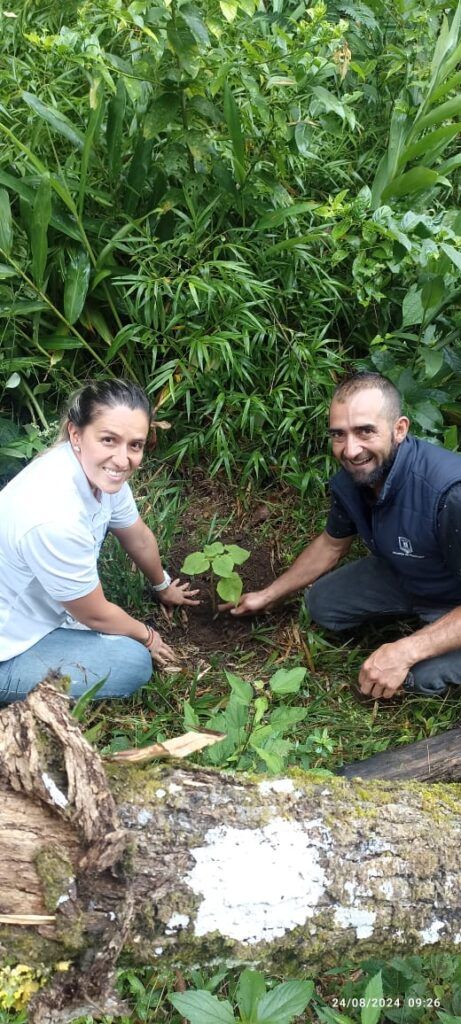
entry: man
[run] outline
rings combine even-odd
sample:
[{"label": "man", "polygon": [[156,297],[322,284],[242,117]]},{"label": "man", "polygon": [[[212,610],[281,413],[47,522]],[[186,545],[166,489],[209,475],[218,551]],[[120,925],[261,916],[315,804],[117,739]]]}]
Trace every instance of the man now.
[{"label": "man", "polygon": [[[325,531],[315,538],[287,571],[262,591],[244,594],[231,615],[254,614],[305,587],[305,599],[313,619],[323,627],[337,631],[350,628],[378,616],[417,616],[427,624],[408,636],[379,647],[363,664],[358,678],[362,692],[373,697],[391,698],[401,688],[430,696],[442,695],[450,683],[461,683],[461,456],[409,435],[409,420],[402,413],[399,393],[392,383],[376,372],[357,373],[337,386],[331,405],[329,431],[334,455],[342,467],[330,482],[331,504]],[[331,572],[359,534],[371,554]]]}]

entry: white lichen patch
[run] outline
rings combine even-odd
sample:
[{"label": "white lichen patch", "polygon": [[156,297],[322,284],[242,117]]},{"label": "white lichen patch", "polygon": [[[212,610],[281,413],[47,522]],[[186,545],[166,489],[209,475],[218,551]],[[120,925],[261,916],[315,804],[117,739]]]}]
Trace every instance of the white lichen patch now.
[{"label": "white lichen patch", "polygon": [[[304,823],[275,819],[263,828],[248,829],[220,826],[209,830],[205,837],[205,845],[190,851],[197,863],[184,880],[195,894],[202,896],[195,923],[195,935],[200,936],[217,931],[223,936],[251,944],[264,940],[271,941],[312,917],[325,892],[328,881],[319,860],[321,851],[330,849],[330,834],[320,820]],[[313,827],[317,827],[317,835],[312,834]]]},{"label": "white lichen patch", "polygon": [[264,796],[274,793],[291,794],[294,792],[294,785],[292,780],[288,778],[281,778],[283,779],[265,780],[258,785],[259,792]]},{"label": "white lichen patch", "polygon": [[376,912],[353,906],[348,907],[340,907],[335,910],[335,922],[339,927],[346,928],[353,927],[356,931],[356,935],[357,939],[362,939],[369,938],[373,933],[373,926],[376,919]]},{"label": "white lichen patch", "polygon": [[52,800],[56,805],[62,809],[68,805],[68,800],[67,798],[56,785],[53,779],[44,771],[42,774],[42,781]]},{"label": "white lichen patch", "polygon": [[456,944],[461,944],[461,933],[456,933],[453,937],[453,944],[458,945]]},{"label": "white lichen patch", "polygon": [[152,820],[153,816],[151,812],[145,809],[141,809],[138,813],[137,819],[139,826],[144,826]]},{"label": "white lichen patch", "polygon": [[166,795],[166,790],[162,788],[158,788],[155,792],[156,797],[159,799],[163,799]]},{"label": "white lichen patch", "polygon": [[394,896],[394,886],[390,880],[385,880],[380,884],[379,889],[388,899],[392,900]]},{"label": "white lichen patch", "polygon": [[436,919],[431,923],[429,927],[421,931],[420,935],[422,943],[427,944],[432,944],[437,942],[440,939],[439,932],[445,928],[445,922]]},{"label": "white lichen patch", "polygon": [[171,917],[168,922],[166,926],[166,934],[171,934],[181,929],[186,928],[190,920],[189,916],[185,915],[175,912]]},{"label": "white lichen patch", "polygon": [[159,947],[155,947],[154,952],[156,956],[161,956],[163,953],[163,947],[161,946],[157,946]]}]

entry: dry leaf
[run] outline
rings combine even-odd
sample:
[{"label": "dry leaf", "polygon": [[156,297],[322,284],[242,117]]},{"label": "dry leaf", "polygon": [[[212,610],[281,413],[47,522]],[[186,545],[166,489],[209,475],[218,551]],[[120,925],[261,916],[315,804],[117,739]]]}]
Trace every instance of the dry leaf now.
[{"label": "dry leaf", "polygon": [[114,753],[106,756],[105,760],[130,763],[138,763],[155,757],[160,758],[170,757],[179,758],[184,758],[206,747],[211,746],[225,738],[225,734],[208,730],[198,731],[190,731],[180,736],[142,748],[134,748]]}]

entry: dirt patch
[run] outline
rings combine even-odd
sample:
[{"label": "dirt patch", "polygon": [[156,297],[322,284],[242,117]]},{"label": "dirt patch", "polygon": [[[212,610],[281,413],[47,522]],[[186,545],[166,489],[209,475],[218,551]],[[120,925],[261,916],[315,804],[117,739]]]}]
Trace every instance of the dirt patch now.
[{"label": "dirt patch", "polygon": [[[228,482],[218,478],[210,479],[196,469],[184,485],[187,504],[181,519],[181,535],[175,540],[165,561],[172,577],[185,576],[180,570],[187,554],[202,548],[204,543],[219,540],[224,544],[231,543],[237,544],[251,552],[250,558],[241,566],[236,568],[242,578],[245,592],[257,591],[270,584],[283,570],[279,545],[279,529],[272,527],[273,505],[251,500],[251,495],[244,501],[233,491]],[[210,655],[216,652],[242,652],[254,646],[254,631],[263,624],[282,629],[290,617],[290,605],[281,606],[272,613],[254,618],[235,618],[229,613],[216,613],[211,600],[210,590],[216,586],[216,578],[209,573],[190,577],[191,587],[200,589],[200,607],[176,611],[173,623],[167,623],[162,619],[161,632],[176,647],[180,647],[193,657]]]}]

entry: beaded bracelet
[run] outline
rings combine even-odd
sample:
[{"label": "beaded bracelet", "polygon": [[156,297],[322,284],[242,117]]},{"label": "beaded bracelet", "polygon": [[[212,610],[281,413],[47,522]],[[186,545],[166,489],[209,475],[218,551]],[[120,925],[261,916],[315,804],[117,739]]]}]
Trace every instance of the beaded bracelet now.
[{"label": "beaded bracelet", "polygon": [[143,642],[145,646],[146,646],[149,650],[154,640],[154,631],[152,627],[146,624],[147,634],[147,639]]}]

